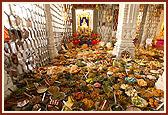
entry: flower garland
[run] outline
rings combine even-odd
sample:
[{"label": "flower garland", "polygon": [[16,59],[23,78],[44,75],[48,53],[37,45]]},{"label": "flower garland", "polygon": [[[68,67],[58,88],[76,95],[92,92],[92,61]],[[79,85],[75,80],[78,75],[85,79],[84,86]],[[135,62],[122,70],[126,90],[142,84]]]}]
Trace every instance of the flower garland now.
[{"label": "flower garland", "polygon": [[81,45],[84,44],[93,45],[98,44],[96,43],[101,42],[101,38],[100,37],[97,33],[89,34],[87,36],[83,36],[79,34],[76,34],[76,33],[72,35],[72,40],[73,38],[72,43],[75,45],[79,45],[77,44]]}]

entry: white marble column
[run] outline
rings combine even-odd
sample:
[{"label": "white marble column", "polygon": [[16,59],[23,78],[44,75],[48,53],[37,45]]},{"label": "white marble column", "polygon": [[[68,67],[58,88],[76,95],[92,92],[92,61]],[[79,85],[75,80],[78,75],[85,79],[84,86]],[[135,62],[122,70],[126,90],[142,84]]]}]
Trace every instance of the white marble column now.
[{"label": "white marble column", "polygon": [[119,15],[118,19],[117,36],[116,34],[117,41],[114,48],[113,52],[116,56],[116,58],[121,58],[121,53],[125,50],[131,53],[131,57],[134,58],[135,56],[133,40],[135,37],[137,24],[137,20],[139,5],[137,4],[119,4]]},{"label": "white marble column", "polygon": [[48,4],[45,5],[46,15],[46,24],[47,32],[48,42],[48,46],[50,57],[51,61],[52,60],[57,56],[58,56],[58,52],[56,48],[56,46],[54,42],[54,37],[52,25],[52,18],[50,10],[50,5]]}]

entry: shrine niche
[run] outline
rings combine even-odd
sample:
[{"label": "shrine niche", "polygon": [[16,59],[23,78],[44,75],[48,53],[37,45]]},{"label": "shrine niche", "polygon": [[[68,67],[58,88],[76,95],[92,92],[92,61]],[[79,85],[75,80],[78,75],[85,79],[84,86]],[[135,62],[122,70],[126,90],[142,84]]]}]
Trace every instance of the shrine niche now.
[{"label": "shrine niche", "polygon": [[76,10],[76,31],[80,33],[89,32],[91,32],[93,29],[93,10],[78,10],[80,9]]}]

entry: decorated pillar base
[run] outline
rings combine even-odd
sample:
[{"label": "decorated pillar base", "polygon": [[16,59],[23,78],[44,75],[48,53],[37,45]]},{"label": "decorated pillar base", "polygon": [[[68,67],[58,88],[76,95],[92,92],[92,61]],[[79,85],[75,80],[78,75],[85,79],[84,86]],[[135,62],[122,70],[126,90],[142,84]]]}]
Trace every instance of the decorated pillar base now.
[{"label": "decorated pillar base", "polygon": [[115,44],[117,45],[114,47],[114,52],[113,52],[116,56],[117,60],[118,58],[122,58],[121,53],[122,55],[122,52],[126,51],[130,53],[130,57],[133,58],[135,58],[135,51],[134,47],[135,47],[133,43],[132,44],[132,40],[122,40],[120,44],[119,42]]},{"label": "decorated pillar base", "polygon": [[59,54],[57,50],[56,49],[55,45],[49,45],[48,50],[49,48],[50,53],[50,57],[52,61],[55,57],[59,56]]}]

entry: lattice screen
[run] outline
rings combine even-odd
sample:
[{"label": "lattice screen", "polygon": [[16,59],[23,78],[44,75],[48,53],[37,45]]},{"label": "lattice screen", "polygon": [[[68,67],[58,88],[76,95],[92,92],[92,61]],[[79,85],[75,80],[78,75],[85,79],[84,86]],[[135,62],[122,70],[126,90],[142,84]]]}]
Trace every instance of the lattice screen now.
[{"label": "lattice screen", "polygon": [[[18,76],[22,76],[23,74],[28,72],[40,66],[47,64],[50,60],[48,46],[48,37],[46,33],[46,14],[45,4],[5,4],[4,9],[4,21],[5,41],[4,45],[5,53],[5,70],[12,76],[16,76],[12,78],[14,78],[18,79]],[[72,33],[71,23],[69,19],[72,19],[71,12],[70,4],[66,4],[68,19],[64,21],[63,14],[63,5],[61,4],[51,4],[50,6],[50,10],[52,17],[52,25],[55,41],[54,41],[58,50],[63,39],[65,43],[68,39],[69,39]]]},{"label": "lattice screen", "polygon": [[153,18],[149,18],[148,20],[149,24],[149,28],[150,28],[148,31],[148,38],[155,38],[157,29],[157,26],[160,20],[159,21],[160,17],[161,11],[162,6],[161,8],[162,5],[155,4],[153,5],[149,5],[149,7],[150,7],[148,12],[150,16],[150,17],[154,17]]},{"label": "lattice screen", "polygon": [[45,64],[49,61],[49,53],[47,44],[46,27],[45,29],[46,23],[44,5],[40,4],[5,4],[4,9],[4,27],[8,32],[6,33],[10,35],[5,38],[4,46],[5,54],[4,58],[5,58],[4,62],[5,68],[8,72],[13,78],[17,78],[22,75],[22,74],[30,71],[37,67],[41,66]]},{"label": "lattice screen", "polygon": [[71,8],[70,9],[70,4],[67,4],[65,5],[67,9],[68,19],[68,20],[64,20],[63,15],[62,17],[63,13],[63,4],[51,4],[50,7],[50,9],[52,17],[52,23],[54,35],[55,41],[54,41],[58,50],[60,49],[61,42],[64,42],[62,41],[63,39],[65,43],[69,38],[70,40],[70,36],[72,35],[72,27],[71,22],[70,24],[69,18],[72,19]]},{"label": "lattice screen", "polygon": [[71,4],[66,4],[67,11],[68,17],[69,17],[67,21],[65,21],[65,36],[66,40],[70,39],[70,37],[72,34],[72,24],[69,19],[72,19],[72,15]]},{"label": "lattice screen", "polygon": [[98,5],[100,6],[98,12],[98,24],[97,31],[100,35],[101,37],[102,35],[102,40],[106,42],[108,41],[112,41],[112,39],[110,38],[115,37],[114,33],[117,31],[118,19],[118,13],[119,9],[118,8],[118,4],[114,5],[110,4],[108,5],[104,5],[104,4],[102,5]]}]

